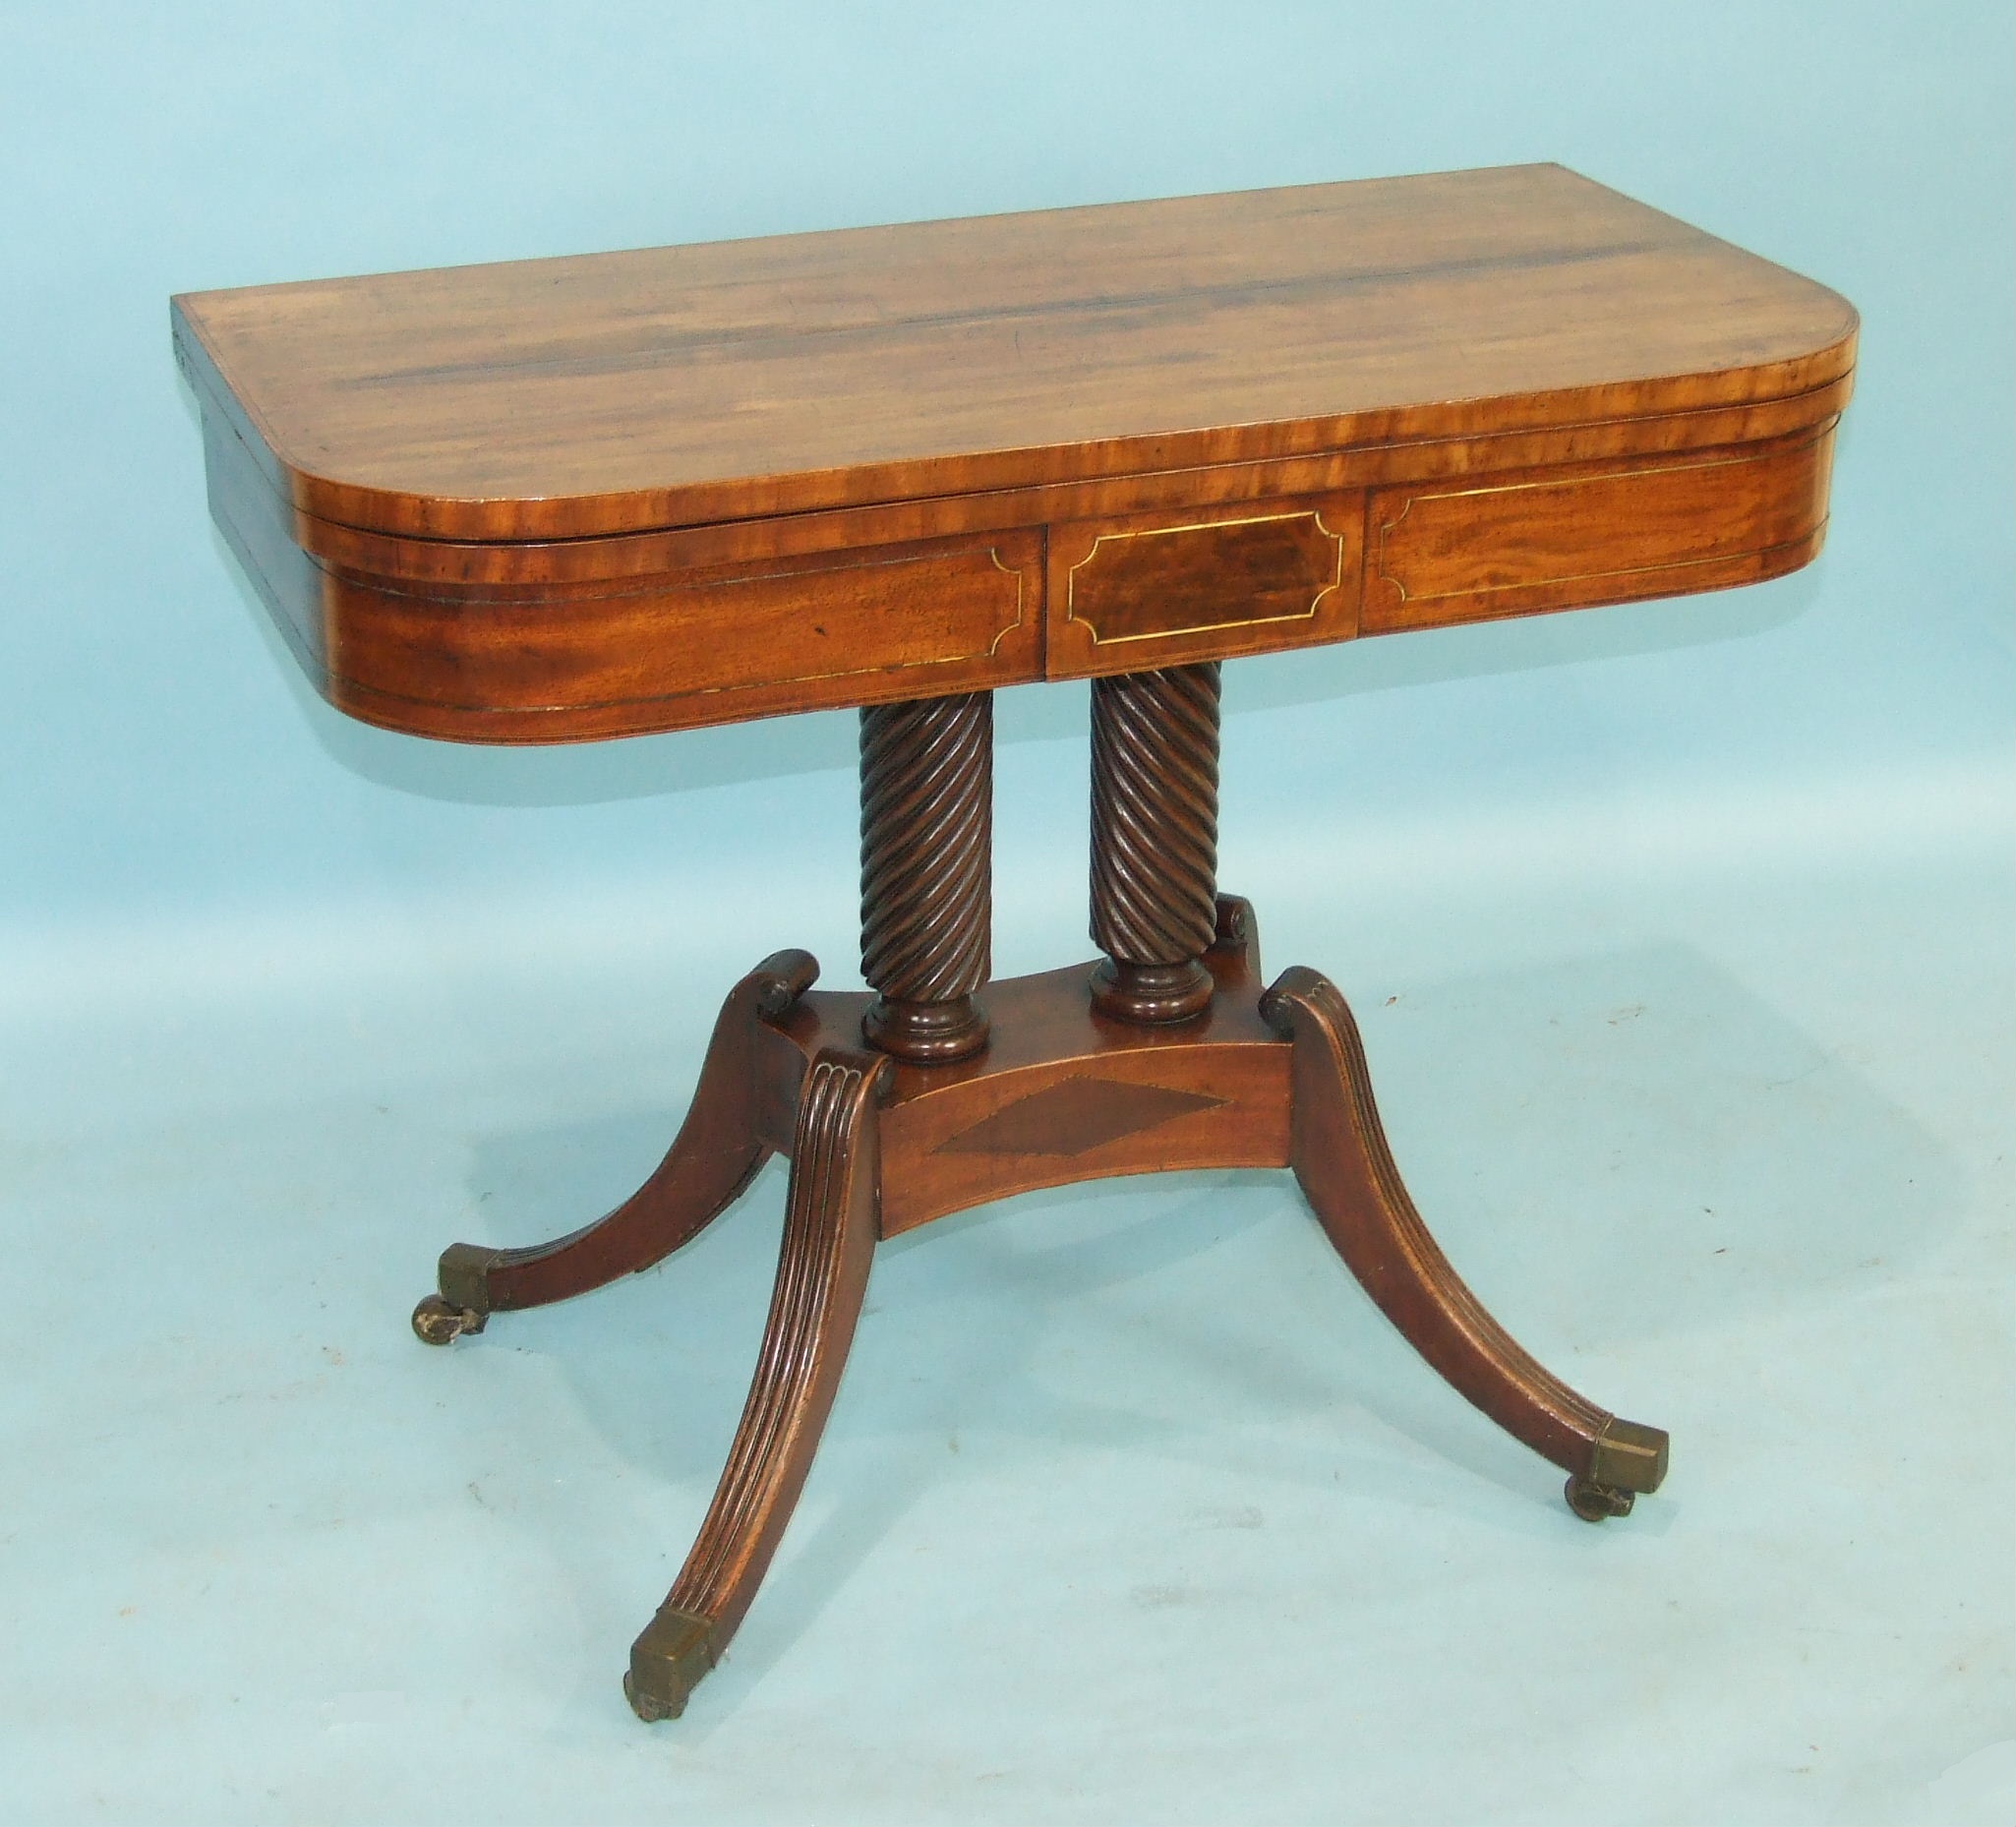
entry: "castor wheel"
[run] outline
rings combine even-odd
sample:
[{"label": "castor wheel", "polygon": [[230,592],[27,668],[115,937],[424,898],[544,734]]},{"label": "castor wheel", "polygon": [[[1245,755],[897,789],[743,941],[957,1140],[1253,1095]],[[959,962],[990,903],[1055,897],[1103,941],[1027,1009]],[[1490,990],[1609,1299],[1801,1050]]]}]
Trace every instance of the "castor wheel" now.
[{"label": "castor wheel", "polygon": [[420,1301],[413,1312],[411,1322],[415,1333],[425,1343],[436,1346],[445,1346],[461,1335],[482,1332],[488,1317],[472,1309],[453,1306],[438,1294],[431,1294]]},{"label": "castor wheel", "polygon": [[1635,1494],[1631,1490],[1599,1482],[1577,1474],[1570,1476],[1564,1489],[1567,1503],[1575,1515],[1586,1521],[1593,1522],[1628,1515],[1632,1509]]}]

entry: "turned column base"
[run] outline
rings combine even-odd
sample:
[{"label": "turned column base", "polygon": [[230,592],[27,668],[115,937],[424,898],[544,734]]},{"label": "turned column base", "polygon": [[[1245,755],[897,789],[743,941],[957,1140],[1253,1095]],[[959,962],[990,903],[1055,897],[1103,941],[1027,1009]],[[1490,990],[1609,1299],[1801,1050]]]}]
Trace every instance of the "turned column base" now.
[{"label": "turned column base", "polygon": [[940,1002],[918,1002],[877,995],[861,1018],[860,1033],[872,1047],[893,1057],[917,1064],[945,1064],[972,1057],[986,1045],[989,1020],[971,994]]},{"label": "turned column base", "polygon": [[1173,964],[1135,964],[1103,958],[1094,967],[1091,977],[1092,1004],[1107,1016],[1137,1024],[1154,1025],[1186,1021],[1207,1009],[1215,993],[1215,978],[1200,958]]}]

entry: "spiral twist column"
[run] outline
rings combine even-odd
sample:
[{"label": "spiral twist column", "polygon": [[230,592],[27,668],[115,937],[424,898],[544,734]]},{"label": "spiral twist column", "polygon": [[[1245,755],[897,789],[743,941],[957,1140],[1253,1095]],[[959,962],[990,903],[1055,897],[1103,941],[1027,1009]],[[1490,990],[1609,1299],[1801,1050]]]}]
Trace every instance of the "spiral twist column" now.
[{"label": "spiral twist column", "polygon": [[1106,957],[1094,972],[1093,999],[1104,1012],[1136,1023],[1184,1021],[1210,1003],[1214,978],[1200,960],[1215,936],[1220,666],[1216,662],[1093,679],[1091,934]]},{"label": "spiral twist column", "polygon": [[923,1063],[963,1059],[985,1045],[988,1023],[972,996],[988,978],[990,964],[992,694],[981,692],[864,708],[860,714],[862,975],[878,995],[863,1021],[864,1035],[874,1046],[901,1059]]}]

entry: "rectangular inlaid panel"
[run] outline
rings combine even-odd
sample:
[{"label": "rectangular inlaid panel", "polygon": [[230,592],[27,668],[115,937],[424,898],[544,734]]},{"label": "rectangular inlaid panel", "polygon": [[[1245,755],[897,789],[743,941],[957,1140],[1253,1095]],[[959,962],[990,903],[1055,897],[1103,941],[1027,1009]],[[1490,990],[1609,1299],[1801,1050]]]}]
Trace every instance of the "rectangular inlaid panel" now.
[{"label": "rectangular inlaid panel", "polygon": [[1260,503],[1202,514],[1136,514],[1052,528],[1048,571],[1048,677],[1067,678],[1144,670],[1346,638],[1356,632],[1363,498],[1351,495]]},{"label": "rectangular inlaid panel", "polygon": [[1815,431],[1762,444],[1626,466],[1585,466],[1577,473],[1388,488],[1373,494],[1368,506],[1363,629],[1370,633],[1711,589],[1794,570],[1813,555],[1824,532],[1832,422]]}]

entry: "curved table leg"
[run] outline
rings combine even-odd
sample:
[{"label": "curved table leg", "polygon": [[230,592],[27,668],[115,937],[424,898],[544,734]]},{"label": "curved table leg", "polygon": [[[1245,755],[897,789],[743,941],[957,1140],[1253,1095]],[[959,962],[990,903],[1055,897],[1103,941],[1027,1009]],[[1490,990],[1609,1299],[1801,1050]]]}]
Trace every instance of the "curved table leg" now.
[{"label": "curved table leg", "polygon": [[1341,1258],[1400,1331],[1449,1383],[1504,1429],[1570,1473],[1567,1501],[1587,1521],[1630,1512],[1635,1494],[1655,1491],[1666,1473],[1668,1435],[1602,1410],[1553,1376],[1512,1338],[1457,1276],[1422,1221],[1397,1173],[1380,1124],[1358,1031],[1339,991],[1318,972],[1297,967],[1286,972],[1263,997],[1262,1012],[1273,1028],[1292,1038],[1292,1164],[1310,1204]]},{"label": "curved table leg", "polygon": [[804,1081],[793,1148],[793,1167],[776,1283],[754,1378],[729,1458],[698,1537],[665,1602],[635,1641],[624,1688],[634,1710],[646,1721],[677,1717],[692,1688],[718,1659],[752,1600],[795,1507],[831,1407],[863,1297],[876,1235],[879,1154],[875,1107],[891,1072],[886,1058],[830,1047],[817,1054]]},{"label": "curved table leg", "polygon": [[414,1330],[427,1343],[445,1345],[461,1334],[482,1331],[490,1313],[539,1306],[590,1291],[625,1273],[646,1269],[693,1238],[739,1196],[769,1153],[758,1136],[751,1042],[759,1019],[783,1014],[816,980],[817,963],[805,952],[787,949],[769,957],[731,991],[718,1018],[690,1109],[662,1163],[633,1195],[610,1214],[562,1238],[534,1246],[506,1249],[456,1243],[444,1252],[439,1266],[439,1292],[422,1300],[413,1314]]}]

